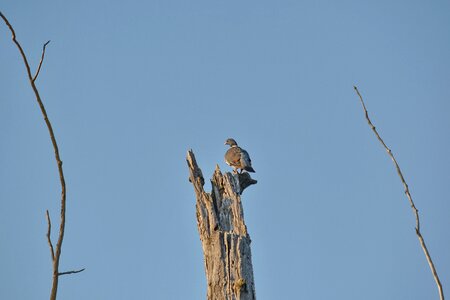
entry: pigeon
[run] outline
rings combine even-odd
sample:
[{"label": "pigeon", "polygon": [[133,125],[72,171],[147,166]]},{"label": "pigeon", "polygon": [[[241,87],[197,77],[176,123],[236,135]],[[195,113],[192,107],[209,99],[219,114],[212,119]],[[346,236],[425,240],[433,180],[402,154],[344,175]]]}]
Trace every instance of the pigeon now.
[{"label": "pigeon", "polygon": [[225,161],[229,166],[233,167],[233,171],[237,174],[237,169],[241,169],[240,173],[242,174],[243,170],[250,172],[255,172],[251,165],[251,160],[249,155],[247,151],[239,147],[234,139],[230,138],[225,141],[225,145],[229,145],[230,147],[225,155]]}]

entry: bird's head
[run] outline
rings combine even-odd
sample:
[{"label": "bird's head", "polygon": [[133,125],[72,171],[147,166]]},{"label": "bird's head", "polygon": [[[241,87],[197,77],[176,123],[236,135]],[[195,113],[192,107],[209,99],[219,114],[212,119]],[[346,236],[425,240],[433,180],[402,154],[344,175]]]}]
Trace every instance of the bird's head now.
[{"label": "bird's head", "polygon": [[225,142],[225,145],[229,145],[230,147],[237,146],[237,142],[233,139],[232,138],[228,138]]}]

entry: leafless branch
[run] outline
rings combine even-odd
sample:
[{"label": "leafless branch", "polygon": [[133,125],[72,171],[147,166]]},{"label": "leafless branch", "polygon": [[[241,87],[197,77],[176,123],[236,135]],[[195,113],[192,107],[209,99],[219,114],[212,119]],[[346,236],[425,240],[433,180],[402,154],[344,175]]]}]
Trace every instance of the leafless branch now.
[{"label": "leafless branch", "polygon": [[412,199],[409,189],[408,185],[405,180],[402,172],[392,152],[385,143],[377,131],[370,119],[365,104],[361,95],[357,87],[353,86],[359,98],[361,103],[365,114],[366,119],[369,125],[379,141],[383,146],[396,167],[397,173],[404,187],[404,191],[408,199],[413,212],[415,216],[416,224],[415,231],[425,255],[432,273],[438,289],[440,300],[444,300],[444,296],[442,286],[438,275],[435,267],[425,243],[424,239],[420,231],[420,222],[418,210],[415,205]]},{"label": "leafless branch", "polygon": [[31,73],[29,64],[25,54],[20,44],[16,39],[16,35],[14,30],[12,26],[9,22],[7,18],[2,14],[4,13],[0,12],[0,15],[9,29],[12,35],[12,39],[13,41],[16,45],[19,50],[22,57],[24,61],[25,66],[27,70],[28,78],[29,76],[30,81],[32,81]]},{"label": "leafless branch", "polygon": [[79,273],[85,270],[85,268],[78,270],[69,271],[58,273],[59,276],[63,275],[72,274]]},{"label": "leafless branch", "polygon": [[38,68],[35,75],[34,76],[32,80],[34,82],[37,78],[39,74],[44,58],[45,54],[46,47],[50,42],[50,40],[46,42],[43,46],[42,54],[41,57]]},{"label": "leafless branch", "polygon": [[48,210],[46,210],[46,214],[48,226],[47,235],[47,239],[51,253],[52,263],[54,260],[54,249],[51,240],[51,222]]},{"label": "leafless branch", "polygon": [[61,188],[61,197],[60,220],[59,234],[54,253],[53,266],[53,276],[50,300],[55,300],[58,287],[59,263],[64,235],[65,227],[66,199],[66,188],[64,175],[62,166],[63,162],[61,161],[58,147],[52,126],[41,98],[38,90],[35,84],[35,80],[39,74],[40,69],[42,64],[45,52],[45,48],[48,43],[44,44],[41,60],[35,76],[32,76],[28,61],[23,49],[16,38],[16,33],[6,17],[0,11],[0,16],[8,27],[12,35],[12,39],[19,51],[23,59],[27,72],[28,77],[45,122],[48,130],[53,147],[58,170]]}]

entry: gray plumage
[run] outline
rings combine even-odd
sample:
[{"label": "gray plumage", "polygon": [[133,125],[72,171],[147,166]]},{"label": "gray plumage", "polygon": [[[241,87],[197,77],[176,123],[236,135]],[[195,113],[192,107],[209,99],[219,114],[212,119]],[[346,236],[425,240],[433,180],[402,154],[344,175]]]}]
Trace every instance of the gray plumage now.
[{"label": "gray plumage", "polygon": [[237,169],[241,169],[241,174],[243,170],[250,172],[255,172],[251,165],[251,160],[249,155],[247,151],[239,147],[234,139],[230,138],[226,140],[225,145],[229,145],[230,147],[225,155],[225,162],[234,169],[234,172],[237,172]]}]

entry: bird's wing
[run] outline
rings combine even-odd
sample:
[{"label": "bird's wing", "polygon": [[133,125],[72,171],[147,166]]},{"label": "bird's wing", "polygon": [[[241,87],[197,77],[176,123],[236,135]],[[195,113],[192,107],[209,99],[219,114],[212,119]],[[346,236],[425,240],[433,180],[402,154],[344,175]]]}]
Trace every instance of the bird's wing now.
[{"label": "bird's wing", "polygon": [[247,167],[251,167],[251,160],[249,155],[247,151],[243,149],[242,148],[240,152],[241,159],[241,163],[244,168]]}]

